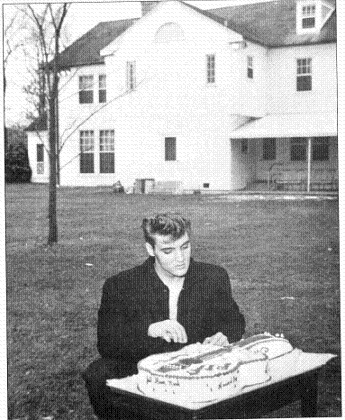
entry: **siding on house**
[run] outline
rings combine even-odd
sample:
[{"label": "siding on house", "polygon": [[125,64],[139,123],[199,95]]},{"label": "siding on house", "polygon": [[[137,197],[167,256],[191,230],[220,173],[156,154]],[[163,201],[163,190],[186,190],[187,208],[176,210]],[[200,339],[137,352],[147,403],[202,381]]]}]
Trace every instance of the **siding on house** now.
[{"label": "siding on house", "polygon": [[[266,3],[257,8],[246,9],[246,14],[239,18],[234,8],[232,17],[221,8],[217,16],[185,5],[176,1],[162,2],[140,20],[128,22],[121,21],[119,25],[99,24],[65,53],[60,83],[63,88],[59,98],[60,133],[66,141],[61,153],[61,185],[111,185],[120,180],[125,187],[132,186],[136,179],[149,178],[158,181],[173,181],[182,183],[184,189],[229,190],[243,188],[252,181],[266,177],[267,163],[260,160],[261,140],[250,140],[245,148],[242,140],[232,140],[231,132],[255,118],[260,118],[270,113],[309,112],[336,112],[336,53],[332,32],[326,24],[321,35],[286,41],[294,29],[291,21],[293,0],[286,0],[279,13],[276,2],[268,7],[277,21],[270,28],[266,16],[260,20],[268,26],[259,26],[250,19],[254,16],[263,16]],[[114,130],[114,173],[100,173],[100,152],[99,139],[101,130]],[[80,173],[80,131],[93,131],[94,139],[93,161],[94,173]],[[312,91],[296,92],[297,58],[312,58]],[[79,76],[94,76],[93,103],[79,103]],[[79,54],[74,60],[72,53],[78,44],[82,52],[89,38],[93,40],[91,45],[94,51],[89,53],[89,62],[80,63]],[[176,138],[176,159],[165,160],[165,140],[168,136]],[[98,78],[106,74],[106,104],[98,100]],[[288,154],[289,141],[279,138],[278,158]],[[207,56],[212,56],[212,69],[214,80],[207,77]],[[336,147],[332,143],[329,166],[335,167]],[[278,31],[276,39],[284,47],[276,48],[268,32]],[[279,26],[285,7],[289,7],[285,25]],[[234,49],[233,44],[246,40],[246,49]],[[98,44],[95,39],[107,29],[107,38]],[[128,68],[136,85],[128,89]],[[248,77],[248,56],[251,64],[252,77]],[[254,24],[244,30],[245,19]],[[233,28],[240,28],[242,33],[236,32]]]}]

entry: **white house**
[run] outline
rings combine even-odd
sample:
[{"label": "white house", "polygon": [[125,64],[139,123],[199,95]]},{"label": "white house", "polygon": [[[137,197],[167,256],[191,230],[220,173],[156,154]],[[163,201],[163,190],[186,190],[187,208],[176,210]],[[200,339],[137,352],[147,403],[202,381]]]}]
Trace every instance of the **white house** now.
[{"label": "white house", "polygon": [[[335,0],[284,0],[228,7],[205,11],[176,0],[143,3],[143,16],[139,19],[100,23],[62,52],[60,59],[61,70],[59,106],[60,160],[60,185],[72,186],[112,185],[119,180],[127,188],[136,184],[142,191],[172,189],[179,191],[225,191],[252,188],[255,183],[278,188],[336,189],[338,176],[337,133],[336,19]],[[47,135],[45,122],[42,118],[28,128],[29,157],[33,173],[32,182],[47,182],[49,171],[46,144]]]}]

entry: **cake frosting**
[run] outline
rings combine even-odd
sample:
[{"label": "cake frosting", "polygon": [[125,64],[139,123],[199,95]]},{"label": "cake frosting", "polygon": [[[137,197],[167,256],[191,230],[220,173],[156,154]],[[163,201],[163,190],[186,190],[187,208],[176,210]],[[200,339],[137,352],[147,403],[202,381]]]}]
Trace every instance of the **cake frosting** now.
[{"label": "cake frosting", "polygon": [[[267,383],[280,378],[272,378],[272,373],[277,372],[276,365],[283,366],[286,371],[296,360],[297,355],[289,341],[279,335],[275,336],[268,333],[262,333],[239,341],[223,347],[198,343],[185,346],[181,350],[174,352],[152,355],[138,362],[138,388],[146,395],[155,398],[169,397],[180,401],[185,400],[192,402],[209,402],[235,395],[242,392],[244,388]],[[282,371],[278,369],[283,376],[287,373]]]}]

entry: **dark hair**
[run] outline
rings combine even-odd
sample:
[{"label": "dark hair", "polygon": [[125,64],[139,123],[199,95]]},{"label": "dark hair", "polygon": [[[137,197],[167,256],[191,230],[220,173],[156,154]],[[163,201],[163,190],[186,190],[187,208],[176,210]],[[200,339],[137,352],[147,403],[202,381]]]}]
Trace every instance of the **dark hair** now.
[{"label": "dark hair", "polygon": [[144,218],[142,223],[142,227],[144,234],[145,241],[154,247],[155,243],[154,236],[156,234],[166,236],[171,236],[175,240],[180,238],[186,233],[190,234],[191,230],[191,224],[190,220],[186,219],[177,213],[162,213],[150,218]]}]

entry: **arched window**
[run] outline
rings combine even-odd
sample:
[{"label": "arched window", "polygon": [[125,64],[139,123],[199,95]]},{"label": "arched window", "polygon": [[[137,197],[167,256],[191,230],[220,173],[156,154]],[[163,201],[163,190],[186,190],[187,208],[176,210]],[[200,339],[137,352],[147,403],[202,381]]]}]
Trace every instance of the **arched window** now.
[{"label": "arched window", "polygon": [[155,35],[155,42],[160,43],[165,43],[173,41],[181,41],[185,39],[183,31],[179,25],[175,23],[171,22],[170,22],[161,26],[157,31]]}]

